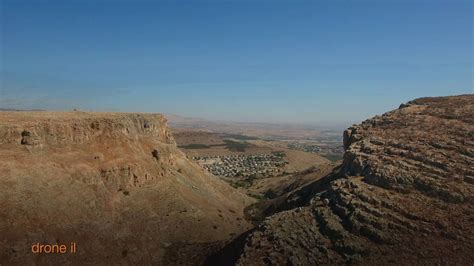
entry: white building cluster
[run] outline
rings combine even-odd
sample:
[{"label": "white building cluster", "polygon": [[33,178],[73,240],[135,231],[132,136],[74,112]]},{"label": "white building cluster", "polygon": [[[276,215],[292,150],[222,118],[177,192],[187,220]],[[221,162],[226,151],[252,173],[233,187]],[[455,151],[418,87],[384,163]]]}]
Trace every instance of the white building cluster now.
[{"label": "white building cluster", "polygon": [[244,155],[234,155],[212,156],[203,156],[193,157],[194,160],[214,175],[224,177],[246,177],[259,175],[264,177],[277,175],[282,172],[282,169],[286,163],[283,158],[286,155],[282,152],[274,152],[270,154]]}]

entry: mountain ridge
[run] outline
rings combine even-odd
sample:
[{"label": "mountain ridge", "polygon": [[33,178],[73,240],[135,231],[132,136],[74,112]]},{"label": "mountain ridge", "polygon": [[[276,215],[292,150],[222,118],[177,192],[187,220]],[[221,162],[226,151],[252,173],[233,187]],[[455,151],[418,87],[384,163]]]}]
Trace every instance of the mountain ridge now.
[{"label": "mountain ridge", "polygon": [[[250,226],[243,218],[243,208],[254,200],[238,192],[223,181],[205,172],[197,165],[189,160],[177,147],[168,129],[166,119],[158,114],[124,113],[53,112],[0,112],[0,203],[0,261],[14,263],[63,263],[71,261],[121,263],[166,263],[177,258],[167,255],[192,243],[215,246],[229,237],[247,230]],[[31,245],[38,242],[45,244],[77,242],[78,253],[53,256],[47,254],[37,255],[31,253]],[[181,257],[182,262],[199,261],[205,254],[196,253],[193,257]]]},{"label": "mountain ridge", "polygon": [[399,109],[375,117],[353,126],[344,132],[345,154],[343,164],[327,176],[289,194],[275,211],[258,225],[254,230],[243,235],[209,258],[207,264],[226,262],[226,258],[233,258],[232,264],[242,265],[285,264],[289,265],[332,264],[350,263],[361,264],[423,264],[441,263],[470,264],[474,259],[472,252],[474,245],[474,208],[473,203],[474,187],[471,181],[474,162],[474,123],[474,94],[448,97],[420,98],[401,105]]}]

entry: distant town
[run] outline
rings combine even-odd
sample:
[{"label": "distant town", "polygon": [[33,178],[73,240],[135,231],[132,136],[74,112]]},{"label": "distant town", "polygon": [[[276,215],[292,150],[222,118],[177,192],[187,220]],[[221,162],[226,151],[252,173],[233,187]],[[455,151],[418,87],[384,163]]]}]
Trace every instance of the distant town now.
[{"label": "distant town", "polygon": [[318,145],[312,144],[308,144],[296,142],[291,142],[288,144],[288,148],[296,150],[299,150],[312,153],[320,153],[322,149]]},{"label": "distant town", "polygon": [[212,156],[200,156],[192,157],[196,162],[211,173],[217,176],[224,177],[268,177],[277,175],[283,172],[283,167],[288,163],[284,160],[285,154],[284,152],[273,152],[269,154],[245,155],[234,155]]},{"label": "distant town", "polygon": [[343,156],[344,150],[342,144],[338,141],[331,140],[326,142],[320,141],[321,143],[319,144],[303,142],[296,141],[290,142],[287,145],[289,149],[298,150],[311,153],[319,154],[323,156],[332,161],[336,161],[342,159],[342,154]]}]

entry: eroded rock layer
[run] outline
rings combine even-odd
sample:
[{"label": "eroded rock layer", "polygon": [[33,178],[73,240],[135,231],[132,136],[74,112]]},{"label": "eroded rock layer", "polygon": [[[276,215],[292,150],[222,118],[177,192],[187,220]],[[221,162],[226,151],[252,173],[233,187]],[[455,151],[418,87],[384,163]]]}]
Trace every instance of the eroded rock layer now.
[{"label": "eroded rock layer", "polygon": [[[243,218],[243,208],[250,200],[217,178],[206,173],[198,166],[188,160],[178,149],[167,128],[165,117],[156,114],[92,113],[80,112],[0,112],[0,263],[25,265],[33,263],[44,264],[76,263],[87,264],[133,264],[142,265],[199,262],[213,243],[225,240],[248,229],[249,225]],[[67,244],[77,242],[77,253],[60,255],[49,254],[32,254],[31,247],[33,243],[51,244]],[[194,244],[198,252],[186,257],[174,256],[175,252]],[[204,252],[198,251],[201,245]]]},{"label": "eroded rock layer", "polygon": [[[344,263],[401,264],[421,264],[446,263],[471,264],[474,260],[474,182],[474,95],[418,99],[402,105],[399,109],[372,118],[350,128],[344,132],[345,157],[342,166],[327,177],[290,194],[285,202],[285,206],[293,202],[293,208],[270,215],[254,231],[247,233],[245,242],[229,244],[240,251],[234,258],[234,262],[241,265],[285,264],[294,265],[304,265]],[[225,250],[210,259],[222,261],[229,249]]]}]

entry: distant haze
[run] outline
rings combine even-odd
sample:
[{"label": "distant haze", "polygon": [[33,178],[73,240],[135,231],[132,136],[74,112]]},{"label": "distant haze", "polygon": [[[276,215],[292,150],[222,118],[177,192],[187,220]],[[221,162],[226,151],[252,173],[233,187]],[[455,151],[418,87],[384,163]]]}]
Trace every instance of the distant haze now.
[{"label": "distant haze", "polygon": [[352,1],[187,1],[180,3],[172,1],[142,1],[76,0],[66,1],[0,0],[0,108],[64,110],[78,109],[100,111],[157,112],[215,120],[254,122],[346,125],[395,108],[401,103],[419,97],[473,93],[473,2],[469,0]]}]

